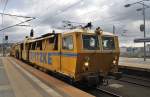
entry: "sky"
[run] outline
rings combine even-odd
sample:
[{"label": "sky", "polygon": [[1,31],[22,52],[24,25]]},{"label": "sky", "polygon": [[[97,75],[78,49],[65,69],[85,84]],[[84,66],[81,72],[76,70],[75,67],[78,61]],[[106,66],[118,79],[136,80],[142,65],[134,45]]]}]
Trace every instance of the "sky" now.
[{"label": "sky", "polygon": [[[116,35],[118,35],[120,43],[120,46],[142,46],[142,44],[133,43],[134,38],[142,38],[144,33],[139,30],[140,24],[144,23],[143,22],[143,16],[141,11],[136,11],[136,9],[143,7],[139,4],[133,5],[131,7],[127,8],[124,7],[125,4],[129,4],[139,1],[137,0],[8,0],[7,4],[6,3],[7,0],[0,0],[0,11],[2,14],[2,12],[11,14],[27,16],[36,17],[36,19],[27,23],[23,23],[26,25],[30,25],[30,27],[25,27],[17,26],[6,30],[0,31],[0,42],[2,42],[2,38],[3,34],[9,36],[9,42],[16,42],[21,41],[23,40],[25,36],[29,35],[31,29],[34,29],[35,35],[35,36],[39,36],[43,34],[52,32],[53,29],[57,32],[62,32],[64,24],[63,21],[69,21],[76,22],[73,24],[79,24],[77,23],[84,24],[84,25],[89,22],[92,22],[93,26],[93,30],[94,29],[99,26],[105,31],[113,33],[113,25],[115,26],[116,30]],[[13,25],[26,20],[25,18],[21,18],[6,16],[3,15],[3,19],[1,15],[0,18],[0,29]],[[146,10],[146,36],[150,38],[150,8]],[[150,5],[150,1],[145,1],[145,4]]]}]

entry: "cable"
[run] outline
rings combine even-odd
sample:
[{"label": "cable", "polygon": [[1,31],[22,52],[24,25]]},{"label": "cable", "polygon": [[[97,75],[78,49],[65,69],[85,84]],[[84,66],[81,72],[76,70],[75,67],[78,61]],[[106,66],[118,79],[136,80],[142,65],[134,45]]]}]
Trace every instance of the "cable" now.
[{"label": "cable", "polygon": [[60,10],[62,11],[54,16],[59,15],[69,10],[73,7],[74,7],[79,4],[79,3],[85,1],[83,0],[78,0],[78,1],[71,5],[62,10]]},{"label": "cable", "polygon": [[[78,0],[78,1],[74,3],[63,9],[58,13],[54,14],[52,18],[55,18],[65,12],[71,9],[71,8],[77,6],[75,5],[79,5],[79,3],[85,1],[83,0]],[[34,26],[37,27],[39,25]],[[42,16],[41,14],[40,16]],[[39,17],[38,18],[39,20]]]},{"label": "cable", "polygon": [[[15,26],[24,26],[22,25],[18,25],[20,24],[31,21],[31,20],[35,19],[35,17],[31,17],[27,16],[16,15],[4,13],[5,10],[8,3],[8,0],[6,0],[3,11],[3,13],[0,13],[2,16],[2,28],[3,26],[3,15],[11,16],[25,18],[32,18],[27,20],[26,20],[17,24],[10,26],[0,29],[0,31],[7,30],[5,29],[11,28]],[[4,37],[4,32],[3,35]]]},{"label": "cable", "polygon": [[12,16],[16,17],[27,18],[35,18],[33,17],[26,16],[18,15],[10,14],[6,13],[0,13],[2,15]]},{"label": "cable", "polygon": [[[97,12],[96,11],[97,9],[95,11],[90,11],[83,14],[77,17],[79,17],[84,15],[85,16],[87,14],[93,13],[93,12],[97,14]],[[108,21],[108,20],[106,20],[106,19],[112,19],[113,17],[116,17],[116,15],[115,16],[107,17],[107,18],[103,18],[103,21],[105,19],[105,21]],[[102,19],[94,20],[92,22],[96,22]],[[76,17],[71,17],[71,18],[76,18]],[[120,4],[118,5],[117,6],[120,6]],[[112,4],[111,6],[113,6]],[[85,19],[85,17],[84,18]],[[125,1],[124,1],[125,2]],[[110,7],[110,6],[109,6]],[[116,6],[115,6],[116,7]],[[81,19],[81,18],[80,18]],[[110,20],[109,21],[110,21]]]},{"label": "cable", "polygon": [[5,10],[8,3],[8,0],[6,0],[3,11],[3,14]]},{"label": "cable", "polygon": [[33,20],[37,18],[31,18],[33,19],[29,19],[21,22],[13,25],[11,26],[10,26],[0,29],[0,31],[7,30],[5,29],[11,28],[17,26],[26,22],[32,21]]},{"label": "cable", "polygon": [[8,1],[9,0],[6,0],[3,10],[1,16],[2,14],[2,27],[3,25],[3,17],[4,19],[3,15],[7,5]]}]

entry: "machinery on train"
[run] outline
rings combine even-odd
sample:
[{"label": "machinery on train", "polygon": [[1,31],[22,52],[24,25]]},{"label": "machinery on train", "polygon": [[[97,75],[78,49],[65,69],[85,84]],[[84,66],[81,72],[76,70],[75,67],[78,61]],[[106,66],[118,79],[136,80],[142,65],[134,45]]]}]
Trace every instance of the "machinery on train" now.
[{"label": "machinery on train", "polygon": [[60,74],[69,78],[73,81],[76,82],[83,82],[87,83],[91,85],[98,85],[104,81],[102,80],[110,74],[115,75],[115,74],[119,74],[118,69],[119,54],[120,54],[119,46],[118,37],[111,33],[105,32],[103,31],[99,28],[95,29],[97,30],[84,29],[70,30],[72,31],[61,33],[49,33],[36,38],[28,37],[26,37],[24,41],[13,45],[11,51],[11,55],[17,58],[31,63],[38,66],[46,69],[53,72]]}]

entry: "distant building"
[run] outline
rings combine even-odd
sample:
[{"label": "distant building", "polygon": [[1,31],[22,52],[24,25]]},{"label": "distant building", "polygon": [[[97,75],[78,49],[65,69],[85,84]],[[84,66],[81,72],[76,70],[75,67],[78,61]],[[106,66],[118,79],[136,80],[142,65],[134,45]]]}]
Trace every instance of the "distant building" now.
[{"label": "distant building", "polygon": [[[144,55],[144,47],[120,47],[120,53],[121,51],[120,56],[127,57],[143,57]],[[149,57],[150,57],[150,45],[149,43],[146,47],[146,56]]]},{"label": "distant building", "polygon": [[13,43],[8,43],[2,44],[1,42],[0,47],[0,54],[1,56],[4,52],[3,49],[4,49],[6,54],[9,53],[11,47]]},{"label": "distant building", "polygon": [[149,43],[146,47],[146,55],[149,56],[150,56],[150,45]]}]

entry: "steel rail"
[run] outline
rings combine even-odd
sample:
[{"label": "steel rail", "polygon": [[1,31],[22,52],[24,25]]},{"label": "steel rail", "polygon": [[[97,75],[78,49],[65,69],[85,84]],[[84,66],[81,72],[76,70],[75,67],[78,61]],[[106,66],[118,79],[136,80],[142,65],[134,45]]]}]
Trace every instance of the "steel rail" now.
[{"label": "steel rail", "polygon": [[117,94],[107,90],[99,88],[96,89],[98,90],[105,93],[113,96],[114,97],[124,97],[122,96]]},{"label": "steel rail", "polygon": [[123,75],[123,77],[134,79],[143,81],[148,82],[150,82],[150,79],[142,78],[143,77],[138,77],[130,75],[125,75],[127,74]]},{"label": "steel rail", "polygon": [[126,80],[120,79],[118,81],[124,82],[137,85],[140,86],[141,86],[145,87],[150,88],[150,86],[142,84],[135,82]]}]

